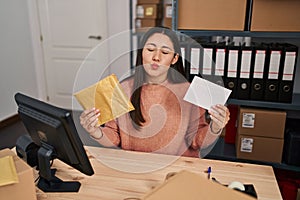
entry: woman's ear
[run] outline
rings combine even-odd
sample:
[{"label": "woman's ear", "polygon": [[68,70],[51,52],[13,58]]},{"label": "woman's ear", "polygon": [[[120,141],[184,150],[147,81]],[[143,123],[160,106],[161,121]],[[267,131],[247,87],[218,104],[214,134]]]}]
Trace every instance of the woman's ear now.
[{"label": "woman's ear", "polygon": [[171,63],[172,64],[174,65],[178,60],[179,56],[179,55],[180,54],[176,53]]}]

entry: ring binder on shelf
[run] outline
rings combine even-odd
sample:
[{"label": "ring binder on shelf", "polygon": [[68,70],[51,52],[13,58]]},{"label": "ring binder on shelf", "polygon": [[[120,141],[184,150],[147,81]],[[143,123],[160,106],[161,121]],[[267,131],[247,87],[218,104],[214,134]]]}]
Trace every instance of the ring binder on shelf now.
[{"label": "ring binder on shelf", "polygon": [[227,48],[229,49],[226,52],[227,56],[226,54],[225,75],[225,87],[231,90],[232,90],[232,92],[230,96],[230,98],[236,98],[237,94],[236,96],[237,91],[236,89],[237,87],[238,71],[240,52],[239,54],[240,47],[238,46],[229,45]]},{"label": "ring binder on shelf", "polygon": [[181,42],[180,45],[181,54],[184,70],[185,68],[185,75],[188,80],[189,80],[190,72],[190,58],[188,46],[189,46],[187,42]]},{"label": "ring binder on shelf", "polygon": [[226,57],[226,48],[225,43],[217,43],[215,49],[214,55],[215,54],[213,57],[214,61],[215,62],[213,76],[214,74],[213,81],[213,82],[221,86],[224,86],[225,65]]},{"label": "ring binder on shelf", "polygon": [[190,50],[190,61],[189,78],[190,83],[193,80],[194,76],[198,76],[200,72],[200,63],[201,49],[200,45],[190,45],[189,52]]},{"label": "ring binder on shelf", "polygon": [[269,64],[267,68],[266,81],[265,89],[264,100],[269,101],[278,101],[279,75],[280,68],[281,58],[282,51],[280,46],[275,44],[270,44],[269,47],[269,56],[270,54]]},{"label": "ring binder on shelf", "polygon": [[253,64],[253,68],[251,68],[251,74],[250,78],[251,80],[250,99],[253,100],[263,100],[264,96],[265,82],[264,77],[265,79],[265,69],[268,62],[267,47],[262,45],[256,44],[254,44],[253,47],[254,48],[253,57],[254,62]]},{"label": "ring binder on shelf", "polygon": [[237,88],[237,99],[249,99],[250,97],[251,82],[250,75],[251,68],[253,65],[253,48],[251,47],[242,46],[241,49],[241,57],[239,75],[238,83]]},{"label": "ring binder on shelf", "polygon": [[209,81],[213,82],[214,63],[215,49],[215,44],[213,43],[203,43],[202,46],[201,61],[201,65],[202,67],[200,71],[200,75],[203,76],[201,77]]},{"label": "ring binder on shelf", "polygon": [[281,44],[283,50],[282,57],[282,70],[280,74],[279,92],[278,97],[278,101],[280,102],[291,103],[292,99],[293,91],[294,79],[295,73],[295,69],[298,51],[298,47],[294,45],[285,43],[286,44]]}]

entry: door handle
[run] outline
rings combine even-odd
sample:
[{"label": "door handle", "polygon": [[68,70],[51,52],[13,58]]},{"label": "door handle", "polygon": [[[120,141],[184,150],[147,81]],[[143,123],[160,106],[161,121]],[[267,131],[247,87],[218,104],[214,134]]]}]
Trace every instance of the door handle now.
[{"label": "door handle", "polygon": [[91,35],[87,38],[92,39],[101,40],[103,38],[100,36],[95,36]]}]

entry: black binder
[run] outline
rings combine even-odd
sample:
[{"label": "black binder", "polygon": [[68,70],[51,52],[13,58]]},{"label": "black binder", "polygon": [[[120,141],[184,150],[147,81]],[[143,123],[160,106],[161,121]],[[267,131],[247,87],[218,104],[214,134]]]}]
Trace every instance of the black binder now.
[{"label": "black binder", "polygon": [[214,50],[213,59],[214,63],[213,68],[213,80],[212,80],[214,83],[224,87],[225,68],[226,58],[226,44],[224,43],[217,43],[215,46]]},{"label": "black binder", "polygon": [[278,101],[279,81],[279,74],[281,65],[280,65],[282,57],[282,49],[280,45],[272,43],[273,44],[269,44],[268,54],[270,55],[267,70],[265,76],[266,74],[265,81],[266,81],[265,88],[264,100],[266,101],[270,101],[274,102]]},{"label": "black binder", "polygon": [[231,93],[229,97],[230,98],[236,98],[237,94],[236,96],[237,90],[236,91],[237,86],[237,82],[239,70],[238,68],[240,60],[240,46],[229,45],[228,44],[226,53],[225,72],[225,87],[233,91]]},{"label": "black binder", "polygon": [[198,76],[200,72],[201,68],[200,62],[201,56],[201,45],[197,43],[194,43],[189,45],[189,59],[190,63],[189,80],[191,82],[193,80],[194,76]]},{"label": "black binder", "polygon": [[183,64],[183,65],[185,72],[185,76],[188,81],[189,79],[190,68],[189,57],[189,50],[188,48],[189,46],[187,42],[180,42],[181,56]]},{"label": "black binder", "polygon": [[208,42],[206,43],[202,43],[201,60],[200,64],[201,62],[200,76],[205,79],[209,81],[213,82],[214,65],[215,49],[215,43],[212,43]]},{"label": "black binder", "polygon": [[250,99],[253,100],[263,100],[264,96],[265,82],[264,77],[265,79],[265,69],[268,63],[268,49],[266,45],[256,44],[258,43],[253,43],[252,48],[253,46],[253,66],[251,69],[251,74],[250,78],[251,80]]},{"label": "black binder", "polygon": [[250,45],[250,47],[245,46],[241,46],[241,52],[240,59],[241,59],[239,67],[238,83],[237,88],[237,99],[243,99],[247,100],[250,99],[251,80],[250,77],[251,68],[253,68],[253,60],[254,62],[253,55],[253,49]]},{"label": "black binder", "polygon": [[295,70],[298,52],[298,47],[294,45],[286,43],[284,44],[279,44],[281,45],[283,50],[282,57],[282,69],[280,75],[279,92],[278,97],[278,101],[281,102],[289,103],[292,101],[293,89],[295,73]]}]

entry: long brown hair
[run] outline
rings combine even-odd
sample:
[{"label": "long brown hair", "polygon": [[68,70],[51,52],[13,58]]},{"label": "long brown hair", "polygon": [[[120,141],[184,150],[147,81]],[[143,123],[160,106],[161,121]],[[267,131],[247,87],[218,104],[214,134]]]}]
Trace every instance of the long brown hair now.
[{"label": "long brown hair", "polygon": [[174,64],[171,64],[168,73],[167,77],[170,82],[175,83],[179,83],[187,81],[181,77],[185,76],[182,58],[181,56],[180,45],[177,34],[171,30],[167,28],[161,27],[153,27],[148,30],[143,36],[140,41],[139,47],[137,51],[137,56],[135,70],[133,88],[133,93],[131,97],[131,101],[136,110],[130,111],[130,116],[133,122],[133,124],[136,129],[140,128],[145,121],[142,113],[140,104],[142,87],[145,82],[145,71],[143,66],[143,60],[142,55],[143,49],[149,37],[156,33],[160,33],[165,35],[169,37],[173,44],[175,52],[173,56],[179,55],[178,61]]}]

